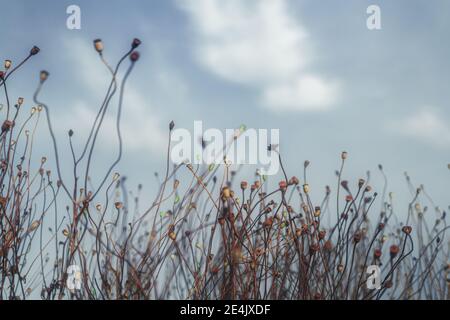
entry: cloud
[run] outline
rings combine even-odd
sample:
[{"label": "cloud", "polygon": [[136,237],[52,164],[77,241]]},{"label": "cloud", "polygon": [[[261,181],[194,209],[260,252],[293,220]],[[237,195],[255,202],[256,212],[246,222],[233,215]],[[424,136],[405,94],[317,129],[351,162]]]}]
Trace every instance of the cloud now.
[{"label": "cloud", "polygon": [[448,121],[444,120],[433,111],[423,109],[395,123],[391,123],[390,126],[393,130],[405,136],[411,137],[439,148],[446,149],[450,149],[450,129],[448,126]]},{"label": "cloud", "polygon": [[338,91],[338,86],[336,83],[326,81],[314,75],[306,75],[294,80],[292,82],[279,85],[274,85],[266,89],[263,96],[263,103],[270,107],[273,106],[277,106],[279,110],[325,110],[329,109],[337,97]]},{"label": "cloud", "polygon": [[196,36],[194,49],[199,62],[211,72],[222,78],[235,83],[256,87],[261,95],[263,104],[275,110],[323,110],[331,106],[337,98],[338,91],[335,82],[325,81],[320,75],[305,71],[310,67],[313,55],[308,42],[308,34],[297,18],[290,14],[286,1],[282,0],[248,1],[232,0],[228,1],[214,0],[179,1],[180,5],[189,15],[193,24]]},{"label": "cloud", "polygon": [[[132,74],[127,82],[122,109],[121,130],[124,146],[129,151],[141,152],[145,150],[152,152],[158,152],[164,149],[168,138],[159,125],[160,121],[149,102],[132,84]],[[77,51],[66,50],[74,53],[68,57],[77,67],[77,75],[82,82],[84,92],[103,99],[103,95],[109,85],[110,75],[103,64],[98,61],[98,57],[88,41],[80,39],[72,39],[69,44],[66,40],[67,48],[75,46]],[[99,106],[88,106],[86,101],[80,99],[69,106],[70,112],[61,115],[62,119],[58,122],[61,129],[73,128],[78,133],[86,137],[96,116]],[[118,147],[116,127],[117,100],[112,99],[100,131],[99,140],[99,145],[102,149],[107,150]],[[120,95],[118,90],[116,96]]]}]

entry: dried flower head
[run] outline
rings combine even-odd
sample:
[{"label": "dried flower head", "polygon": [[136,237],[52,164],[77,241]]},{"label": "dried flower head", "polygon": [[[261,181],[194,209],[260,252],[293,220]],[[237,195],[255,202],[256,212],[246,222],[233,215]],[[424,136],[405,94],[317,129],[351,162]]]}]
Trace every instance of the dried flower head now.
[{"label": "dried flower head", "polygon": [[49,72],[48,72],[44,70],[43,69],[40,73],[40,79],[41,83],[42,83],[47,80],[48,76],[49,76]]},{"label": "dried flower head", "polygon": [[37,46],[33,46],[31,50],[30,51],[30,55],[34,55],[38,54],[40,50]]},{"label": "dried flower head", "polygon": [[137,62],[135,61],[139,60],[140,55],[139,52],[135,51],[130,54],[130,60],[133,62]]},{"label": "dried flower head", "polygon": [[391,258],[395,258],[399,252],[399,247],[396,245],[391,245],[390,248],[390,252]]},{"label": "dried flower head", "polygon": [[136,49],[141,43],[141,40],[137,38],[134,38],[131,45],[132,49]]},{"label": "dried flower head", "polygon": [[95,39],[93,42],[95,50],[99,53],[103,53],[102,52],[104,48],[103,43],[101,39]]},{"label": "dried flower head", "polygon": [[402,229],[402,230],[405,234],[410,235],[412,231],[412,227],[410,226],[404,226]]},{"label": "dried flower head", "polygon": [[303,187],[304,194],[305,192],[306,194],[309,193],[310,189],[308,184],[304,184]]}]

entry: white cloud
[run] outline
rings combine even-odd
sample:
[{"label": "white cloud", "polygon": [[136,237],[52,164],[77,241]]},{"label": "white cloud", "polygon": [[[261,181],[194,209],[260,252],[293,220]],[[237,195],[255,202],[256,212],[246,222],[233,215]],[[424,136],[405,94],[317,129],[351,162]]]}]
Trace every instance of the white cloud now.
[{"label": "white cloud", "polygon": [[293,82],[269,87],[264,91],[263,101],[268,107],[277,106],[279,110],[328,110],[337,97],[338,89],[338,85],[333,82],[328,82],[314,75],[306,75],[294,80]]},{"label": "white cloud", "polygon": [[408,117],[395,123],[391,123],[391,128],[396,131],[402,134],[432,145],[439,148],[444,148],[446,149],[450,148],[450,129],[448,125],[448,121],[444,120],[433,111],[428,109],[427,110],[423,109]]},{"label": "white cloud", "polygon": [[[131,85],[132,73],[126,85],[122,110],[121,133],[126,150],[133,151],[141,151],[145,150],[155,152],[163,150],[168,140],[168,136],[159,126],[160,122],[148,100]],[[102,99],[110,80],[110,74],[105,67],[99,60],[97,54],[88,41],[77,39],[66,44],[68,48],[73,46],[77,48],[76,52],[66,50],[74,53],[69,57],[77,67],[77,74],[83,81],[83,90],[87,90],[91,94]],[[70,112],[66,113],[58,123],[62,131],[72,127],[79,135],[86,137],[97,114],[99,105],[89,106],[82,100],[77,100],[71,107]],[[116,127],[117,99],[111,101],[108,111],[103,122],[99,137],[99,144],[101,148],[107,150],[118,146]],[[120,94],[117,90],[116,97]]]},{"label": "white cloud", "polygon": [[[200,63],[213,73],[229,81],[251,86],[258,88],[262,98],[263,104],[275,110],[322,110],[332,105],[337,97],[337,86],[333,83],[323,80],[320,75],[306,72],[306,68],[310,67],[313,54],[308,44],[308,34],[296,17],[291,14],[285,0],[242,1],[238,0],[223,1],[219,0],[197,0],[193,1],[180,1],[180,6],[186,10],[191,18],[197,37],[195,44],[195,52]],[[314,94],[321,95],[315,98]]]}]

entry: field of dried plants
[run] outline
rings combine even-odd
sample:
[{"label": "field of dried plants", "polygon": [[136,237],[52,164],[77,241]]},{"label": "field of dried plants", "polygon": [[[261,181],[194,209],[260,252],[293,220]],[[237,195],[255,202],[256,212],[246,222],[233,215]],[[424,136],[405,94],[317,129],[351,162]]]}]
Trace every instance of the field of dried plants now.
[{"label": "field of dried plants", "polygon": [[[152,204],[147,208],[141,209],[139,193],[130,200],[121,175],[115,171],[122,156],[122,137],[120,127],[126,81],[140,58],[137,49],[141,42],[136,38],[116,65],[110,65],[103,56],[103,42],[97,38],[93,46],[111,77],[108,89],[82,149],[77,153],[72,145],[74,131],[68,130],[68,137],[58,138],[53,131],[51,117],[52,106],[48,106],[38,98],[50,73],[42,70],[33,103],[8,95],[8,86],[14,86],[14,73],[41,50],[34,46],[24,60],[18,63],[6,60],[0,78],[2,124],[0,139],[0,299],[336,299],[450,299],[449,243],[446,237],[448,227],[445,211],[437,207],[422,186],[415,186],[406,175],[411,197],[407,212],[397,212],[386,186],[370,186],[370,176],[345,178],[347,153],[343,152],[336,160],[340,167],[333,182],[322,190],[312,190],[307,175],[309,161],[304,162],[303,171],[294,176],[282,165],[281,181],[271,181],[275,188],[269,188],[271,178],[256,174],[245,181],[238,181],[236,171],[226,165],[172,164],[170,160],[170,133],[176,125],[172,121],[167,127],[168,144],[166,166]],[[113,97],[117,97],[116,121],[117,155],[105,169],[105,175],[97,181],[91,181],[93,153],[98,144],[98,137]],[[43,121],[50,134],[52,153],[36,164],[32,159],[34,139],[40,133],[36,126]],[[72,161],[72,171],[62,172],[58,144],[69,141]],[[380,266],[380,289],[367,288],[367,267]],[[319,203],[312,203],[311,193],[324,195]],[[81,284],[73,288],[66,286],[71,276]],[[28,114],[23,121],[18,121],[20,114]],[[118,73],[122,68],[124,74],[119,80]],[[385,176],[381,164],[378,173]]]}]

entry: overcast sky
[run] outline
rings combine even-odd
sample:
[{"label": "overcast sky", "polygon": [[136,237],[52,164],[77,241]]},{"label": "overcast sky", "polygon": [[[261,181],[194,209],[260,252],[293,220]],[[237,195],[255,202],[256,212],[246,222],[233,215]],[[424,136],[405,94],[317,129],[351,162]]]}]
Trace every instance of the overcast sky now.
[{"label": "overcast sky", "polygon": [[[201,0],[191,1],[0,1],[2,16],[0,20],[0,58],[17,61],[25,56],[32,45],[38,45],[42,51],[25,66],[8,85],[12,97],[25,96],[25,108],[31,108],[32,95],[40,69],[47,69],[51,74],[41,96],[50,107],[64,158],[68,161],[67,130],[74,129],[76,142],[82,141],[104,95],[109,77],[92,45],[92,39],[102,38],[105,46],[105,57],[112,62],[128,49],[133,36],[144,42],[139,49],[141,56],[129,80],[125,97],[123,130],[125,154],[119,170],[129,177],[130,186],[143,183],[149,195],[155,194],[153,172],[163,170],[169,122],[174,119],[176,126],[193,130],[193,120],[203,120],[204,127],[235,128],[243,124],[250,128],[280,129],[280,148],[289,174],[300,176],[303,160],[311,160],[310,185],[321,193],[326,184],[335,185],[334,170],[338,168],[342,149],[350,152],[345,177],[354,182],[371,169],[375,190],[383,188],[377,165],[382,163],[390,181],[389,190],[398,194],[399,201],[406,203],[411,199],[403,176],[406,170],[416,185],[422,184],[441,208],[449,206],[450,174],[446,164],[450,162],[450,42],[450,2],[445,0],[423,1],[414,0],[364,1],[360,0],[238,1]],[[115,118],[112,112],[107,118],[95,161],[99,171],[114,158],[117,144],[112,129]],[[66,7],[76,3],[81,9],[81,30],[69,30],[66,26]],[[381,30],[368,30],[366,9],[373,3],[381,8]],[[38,153],[51,155],[45,129],[42,125],[42,135],[36,148]]]}]

